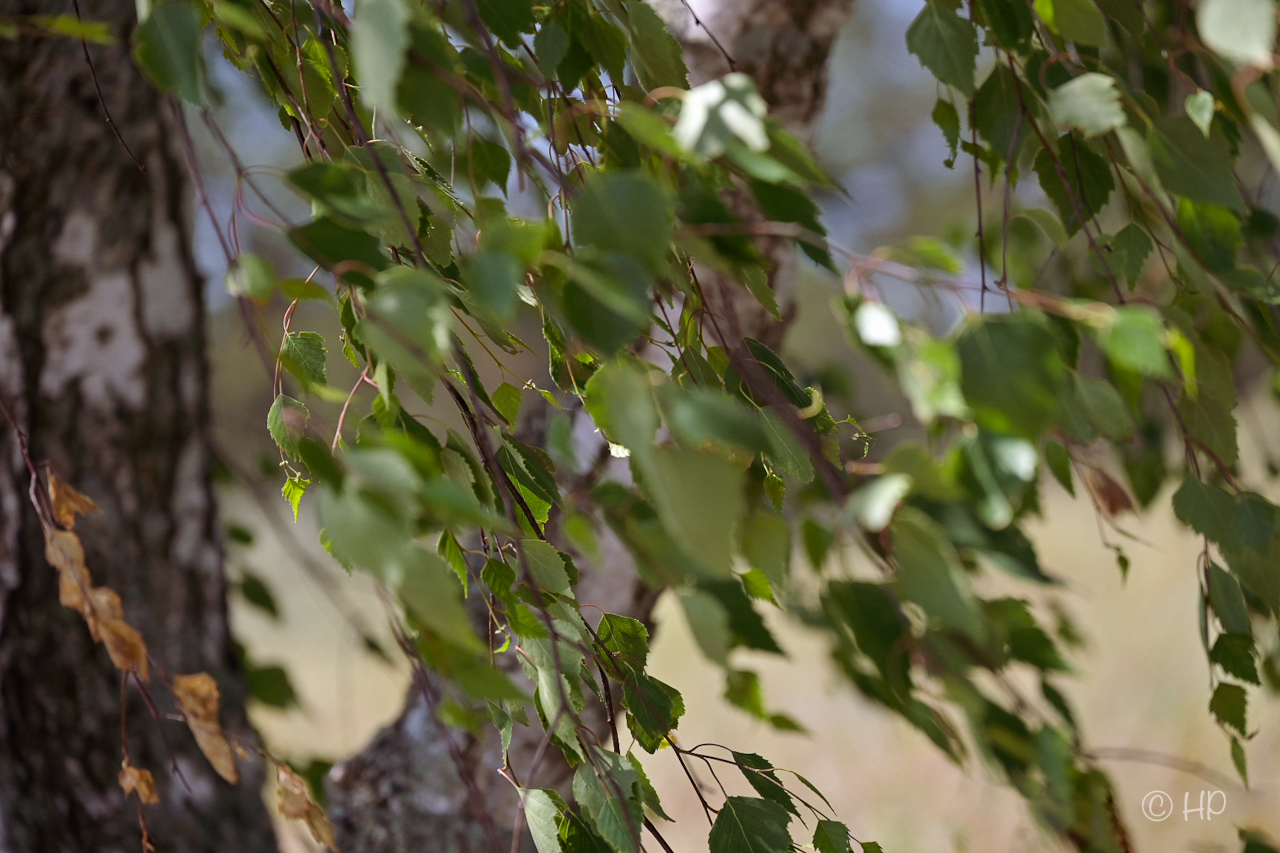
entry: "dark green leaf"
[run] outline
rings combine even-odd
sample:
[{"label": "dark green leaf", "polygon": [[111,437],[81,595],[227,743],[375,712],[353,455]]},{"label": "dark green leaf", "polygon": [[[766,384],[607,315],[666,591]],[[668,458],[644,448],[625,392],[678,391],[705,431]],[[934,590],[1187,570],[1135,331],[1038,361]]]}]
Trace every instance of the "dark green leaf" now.
[{"label": "dark green leaf", "polygon": [[1124,277],[1131,289],[1139,279],[1147,258],[1153,249],[1152,241],[1145,231],[1135,223],[1130,223],[1113,237],[1108,244],[1109,253],[1108,264],[1112,270]]},{"label": "dark green leaf", "polygon": [[252,699],[274,708],[285,709],[297,706],[298,697],[286,670],[279,666],[256,667],[251,665],[245,668],[248,694]]},{"label": "dark green leaf", "polygon": [[[843,823],[830,820],[818,820],[813,839],[813,845],[819,853],[852,853],[849,828]],[[863,844],[863,850],[866,851],[867,847]]]},{"label": "dark green leaf", "polygon": [[688,88],[687,70],[684,61],[682,48],[667,30],[662,20],[649,4],[640,0],[630,0],[626,4],[633,66],[642,86],[649,89],[665,86]]},{"label": "dark green leaf", "polygon": [[277,397],[269,411],[267,421],[268,430],[276,444],[286,456],[297,460],[299,453],[299,444],[306,431],[309,415],[309,411],[303,403],[282,394]]},{"label": "dark green leaf", "polygon": [[641,172],[629,170],[602,174],[589,179],[571,206],[574,238],[578,243],[627,253],[655,265],[662,264],[673,228],[671,202],[651,178]]},{"label": "dark green leaf", "polygon": [[1218,134],[1208,139],[1187,116],[1156,118],[1148,129],[1147,141],[1151,160],[1165,189],[1199,203],[1223,206],[1235,210],[1244,210],[1245,206],[1232,171],[1232,158],[1226,141]]},{"label": "dark green leaf", "polygon": [[1061,404],[1067,377],[1054,334],[1045,323],[1026,313],[1012,316],[988,317],[965,328],[955,346],[961,362],[961,387],[980,424],[998,432],[1012,432],[1031,438],[1037,437],[1056,416]]},{"label": "dark green leaf", "polygon": [[618,853],[638,853],[640,832],[643,820],[637,774],[627,759],[615,753],[596,748],[591,760],[580,765],[574,775],[573,786],[574,797],[593,829]]},{"label": "dark green leaf", "polygon": [[958,113],[954,105],[949,101],[939,97],[931,115],[933,121],[942,132],[949,150],[949,155],[946,164],[949,168],[953,166],[956,158],[960,139],[960,122]]},{"label": "dark green leaf", "polygon": [[1209,603],[1225,631],[1251,637],[1252,627],[1244,597],[1237,580],[1216,564],[1210,562],[1208,570],[1208,589]]},{"label": "dark green leaf", "polygon": [[1243,681],[1257,685],[1261,684],[1255,660],[1256,652],[1252,635],[1228,633],[1219,636],[1215,642],[1210,654],[1210,659],[1221,667],[1223,671]]},{"label": "dark green leaf", "polygon": [[1179,489],[1173,497],[1173,508],[1178,518],[1215,543],[1221,545],[1229,541],[1233,534],[1234,503],[1229,495],[1219,487],[1201,482],[1197,477],[1188,473]]},{"label": "dark green leaf", "polygon": [[740,770],[751,786],[760,796],[777,804],[796,817],[800,816],[791,796],[780,782],[772,764],[757,754],[733,751],[732,754]]},{"label": "dark green leaf", "polygon": [[914,508],[905,508],[899,512],[890,528],[890,537],[894,557],[898,567],[898,585],[904,597],[919,604],[930,617],[943,625],[960,630],[981,644],[986,639],[986,627],[964,577],[963,569],[953,547],[937,524]]},{"label": "dark green leaf", "polygon": [[1185,198],[1179,201],[1176,219],[1177,225],[1194,256],[1209,272],[1220,273],[1230,271],[1235,267],[1237,251],[1243,244],[1240,221],[1235,214],[1223,207],[1209,204],[1197,204]]},{"label": "dark green leaf", "polygon": [[1210,710],[1221,723],[1232,728],[1241,735],[1246,735],[1246,714],[1247,698],[1244,688],[1238,685],[1226,683],[1220,683],[1215,690],[1210,703]]},{"label": "dark green leaf", "polygon": [[1069,133],[1059,138],[1054,153],[1042,148],[1037,152],[1033,166],[1041,186],[1057,208],[1068,235],[1074,234],[1105,205],[1114,187],[1109,163],[1082,141]]},{"label": "dark green leaf", "polygon": [[323,344],[323,337],[316,332],[288,332],[285,338],[282,357],[283,364],[289,371],[306,384],[315,385],[327,385],[325,363],[326,350]]},{"label": "dark green leaf", "polygon": [[534,32],[535,17],[532,0],[475,0],[481,20],[508,48],[519,49],[521,45],[520,34]]},{"label": "dark green leaf", "polygon": [[278,621],[280,617],[280,613],[274,597],[264,580],[258,575],[245,571],[236,587],[247,602],[261,610],[273,620]]},{"label": "dark green leaf", "polygon": [[732,796],[726,800],[713,825],[708,839],[710,853],[789,853],[792,847],[787,827],[789,819],[786,811],[776,803],[762,799]]},{"label": "dark green leaf", "polygon": [[134,60],[160,91],[175,93],[190,104],[202,104],[200,35],[203,28],[199,13],[193,4],[182,2],[158,3],[140,24],[134,35]]}]

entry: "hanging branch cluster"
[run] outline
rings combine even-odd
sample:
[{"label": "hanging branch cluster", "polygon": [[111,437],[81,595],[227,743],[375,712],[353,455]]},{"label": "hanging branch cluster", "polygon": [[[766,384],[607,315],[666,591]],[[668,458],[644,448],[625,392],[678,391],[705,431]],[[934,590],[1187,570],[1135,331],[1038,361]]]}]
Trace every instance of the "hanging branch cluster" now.
[{"label": "hanging branch cluster", "polygon": [[[958,247],[925,237],[860,258],[829,243],[810,194],[835,186],[806,149],[772,120],[749,78],[735,73],[690,90],[678,45],[641,0],[360,0],[352,17],[332,2],[170,0],[152,7],[137,31],[135,57],[159,87],[196,106],[203,102],[200,38],[211,27],[231,63],[259,79],[305,159],[282,182],[312,205],[308,222],[289,222],[203,111],[238,173],[235,215],[217,228],[229,264],[228,285],[250,320],[279,293],[288,303],[268,427],[280,450],[288,501],[315,500],[325,546],[342,564],[377,576],[402,606],[420,685],[434,711],[447,699],[452,720],[497,727],[527,825],[541,853],[595,849],[635,853],[664,813],[641,762],[665,745],[685,767],[737,766],[757,796],[699,797],[711,825],[710,849],[786,853],[797,821],[821,853],[852,850],[849,830],[805,780],[803,793],[758,755],[676,745],[681,695],[647,672],[648,632],[640,620],[583,606],[578,565],[600,560],[600,530],[621,542],[646,584],[674,593],[705,656],[723,668],[728,701],[781,729],[798,724],[771,711],[737,649],[783,654],[761,612],[783,606],[825,632],[838,668],[860,692],[911,723],[959,763],[971,749],[1004,773],[1044,828],[1084,850],[1129,850],[1109,778],[1083,744],[1059,684],[1075,634],[1065,621],[1049,628],[1027,598],[978,596],[971,576],[1000,571],[1047,592],[1061,580],[1042,567],[1020,524],[1038,511],[1042,469],[1072,492],[1078,475],[1106,523],[1152,502],[1169,476],[1184,476],[1172,503],[1179,518],[1203,536],[1200,633],[1215,676],[1210,704],[1245,778],[1246,684],[1278,680],[1277,652],[1259,639],[1280,608],[1280,509],[1244,484],[1236,437],[1235,365],[1248,353],[1280,359],[1273,280],[1280,223],[1268,185],[1280,151],[1272,73],[1277,12],[1269,0],[1080,1],[929,0],[908,31],[907,47],[940,82],[934,117],[952,151],[972,158],[979,224],[977,281],[964,281]],[[920,437],[868,447],[869,437],[765,343],[745,335],[738,307],[749,302],[782,324],[762,236],[790,238],[816,267],[845,275],[836,310],[853,346],[883,368],[904,394]],[[307,279],[280,279],[265,258],[239,252],[241,220],[279,230],[316,269]],[[349,389],[331,387],[322,335],[293,326],[300,301],[327,307],[341,326],[340,350],[358,375]],[[965,316],[945,337],[885,306],[890,279],[926,292]],[[89,602],[69,532],[51,523],[50,559]],[[545,733],[532,763],[515,767],[505,750],[517,725]],[[537,780],[552,751],[573,769],[572,802]],[[113,659],[142,683],[146,655],[119,630]],[[290,778],[282,777],[289,815],[313,821]],[[1033,207],[1019,184],[1033,175],[1052,207]],[[95,637],[121,621],[105,600]],[[1000,228],[988,227],[991,193],[999,182]],[[990,292],[1002,294],[1007,310],[987,314]],[[1176,438],[1182,461],[1167,458],[1166,435]],[[742,301],[707,298],[712,284]],[[602,709],[607,732],[588,724]]]}]

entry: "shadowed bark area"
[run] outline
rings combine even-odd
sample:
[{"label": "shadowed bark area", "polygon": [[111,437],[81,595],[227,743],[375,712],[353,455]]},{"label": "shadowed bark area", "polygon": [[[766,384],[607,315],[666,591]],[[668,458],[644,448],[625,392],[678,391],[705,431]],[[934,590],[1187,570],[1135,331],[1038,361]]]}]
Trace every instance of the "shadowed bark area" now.
[{"label": "shadowed bark area", "polygon": [[[223,724],[232,735],[254,743],[244,712],[245,690],[228,631],[218,520],[212,489],[201,283],[191,256],[184,174],[175,155],[170,108],[139,75],[127,54],[135,4],[80,0],[84,18],[108,22],[116,43],[90,47],[107,106],[145,173],[136,166],[106,123],[79,41],[28,33],[0,43],[0,393],[29,441],[32,457],[94,499],[103,511],[76,525],[94,581],[121,594],[125,618],[143,633],[157,673],[148,689],[161,714],[175,711],[175,703],[163,684],[173,674],[209,671],[221,686]],[[0,419],[0,852],[141,851],[138,811],[116,783],[122,756],[122,678],[78,614],[59,605],[57,576],[45,560],[41,526],[27,496],[29,480],[12,425]],[[124,702],[131,763],[154,772],[161,803],[145,809],[156,850],[261,853],[277,849],[261,794],[262,766],[246,766],[238,788],[224,783],[204,760],[183,723],[154,718],[132,684]],[[26,1],[6,4],[5,15],[65,14],[70,5]]]},{"label": "shadowed bark area", "polygon": [[[453,760],[419,690],[411,689],[403,714],[358,755],[335,768],[330,781],[330,809],[344,853],[386,853],[422,849],[461,853],[505,853],[519,805],[510,783],[497,772],[502,760],[495,732],[480,740],[457,733],[451,734],[480,796],[468,797]],[[662,0],[654,3],[684,47],[693,86],[731,71],[730,64],[711,38],[712,33],[734,60],[735,69],[751,75],[774,113],[794,133],[807,142],[825,99],[827,60],[836,36],[853,9],[853,0],[724,0],[699,28],[683,4]],[[623,546],[606,533],[602,539],[607,555],[597,567],[578,562],[584,578],[578,597],[604,610],[648,622],[657,593],[643,587]],[[741,285],[711,278],[704,282],[714,311],[731,313],[742,332],[779,346],[787,325],[774,320]],[[790,241],[762,237],[761,246],[775,265],[769,286],[778,291],[789,316],[789,295],[794,287],[796,252]],[[572,773],[554,747],[541,760],[536,780],[520,779],[524,785],[555,788],[569,798]],[[544,737],[539,727],[516,727],[510,762],[517,771],[530,765]],[[601,703],[589,702],[582,719],[607,742],[608,730]],[[482,811],[493,817],[500,842],[496,851],[482,830]]]}]

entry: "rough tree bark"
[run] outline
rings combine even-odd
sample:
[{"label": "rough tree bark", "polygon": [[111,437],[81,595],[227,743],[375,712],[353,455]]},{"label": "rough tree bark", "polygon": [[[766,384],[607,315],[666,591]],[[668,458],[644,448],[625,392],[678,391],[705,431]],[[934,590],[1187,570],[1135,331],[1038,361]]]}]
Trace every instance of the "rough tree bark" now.
[{"label": "rough tree bark", "polygon": [[[202,286],[190,252],[189,205],[167,106],[139,76],[127,54],[134,3],[80,0],[85,19],[108,22],[116,43],[90,47],[106,104],[145,172],[139,170],[107,125],[79,42],[24,33],[15,40],[0,39],[0,393],[31,446],[32,457],[92,497],[103,511],[77,524],[95,582],[119,591],[127,620],[144,634],[156,669],[168,673],[211,672],[221,685],[223,723],[231,733],[251,738],[244,711],[245,684],[234,660],[228,629],[218,519],[212,491]],[[56,573],[45,561],[41,526],[26,495],[29,481],[12,425],[0,418],[0,853],[127,853],[142,849],[137,811],[116,783],[122,757],[122,684],[103,647],[92,642],[81,616],[59,605]],[[217,777],[182,724],[153,718],[137,690],[130,685],[125,702],[129,750],[134,764],[153,770],[162,802],[145,812],[157,850],[260,853],[277,849],[263,800],[261,768],[248,768],[239,788]],[[61,14],[69,4],[23,0],[5,4],[5,15]],[[149,692],[163,713],[175,704],[155,678]]]},{"label": "rough tree bark", "polygon": [[[510,784],[496,772],[501,762],[497,743],[441,733],[419,691],[411,690],[401,717],[381,732],[364,751],[334,769],[330,783],[330,809],[344,853],[394,853],[425,848],[447,853],[491,853],[478,810],[492,815],[508,840],[517,804]],[[807,143],[824,103],[827,86],[827,60],[837,34],[853,9],[853,0],[715,0],[687,5],[681,0],[653,0],[684,47],[693,85],[736,70],[751,76],[769,104],[772,114]],[[585,583],[579,597],[606,610],[648,622],[656,596],[640,585],[620,544],[599,566],[581,566]],[[783,329],[741,287],[710,280],[706,284],[717,310],[731,310],[743,332],[779,344]],[[796,253],[791,243],[767,238],[761,246],[773,263],[771,285],[788,307],[796,273]],[[511,752],[513,767],[526,766],[541,742],[542,732],[517,728]],[[467,795],[443,738],[452,736],[484,804]],[[568,792],[569,771],[546,760],[535,784]]]}]

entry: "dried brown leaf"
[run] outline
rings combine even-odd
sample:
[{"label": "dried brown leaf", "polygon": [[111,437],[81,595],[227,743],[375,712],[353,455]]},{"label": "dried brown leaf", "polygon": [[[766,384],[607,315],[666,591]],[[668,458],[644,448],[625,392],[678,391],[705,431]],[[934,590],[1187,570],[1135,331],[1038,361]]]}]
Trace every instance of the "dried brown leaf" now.
[{"label": "dried brown leaf", "polygon": [[311,800],[304,780],[288,766],[277,761],[278,809],[281,814],[290,819],[305,821],[314,840],[338,853],[333,827],[323,809]]},{"label": "dried brown leaf", "polygon": [[54,529],[45,529],[46,547],[46,558],[50,565],[58,571],[60,576],[59,599],[61,604],[71,609],[84,612],[85,597],[92,585],[91,577],[86,565],[84,549],[77,535],[69,531]]},{"label": "dried brown leaf", "polygon": [[174,689],[176,697],[199,747],[206,758],[218,773],[231,784],[238,784],[240,777],[233,751],[218,720],[220,694],[215,679],[207,673],[202,672],[189,675],[179,675],[174,677]]},{"label": "dried brown leaf", "polygon": [[70,485],[60,480],[54,473],[51,468],[47,468],[48,492],[56,521],[65,528],[72,529],[77,516],[100,512],[99,508],[93,500]]},{"label": "dried brown leaf", "polygon": [[1107,516],[1114,517],[1123,513],[1134,511],[1135,505],[1127,490],[1116,480],[1104,471],[1098,468],[1086,467],[1084,471],[1084,480],[1088,489],[1094,497],[1098,505]]},{"label": "dried brown leaf", "polygon": [[159,798],[155,788],[154,778],[149,770],[133,767],[126,758],[122,763],[122,768],[118,776],[118,781],[126,796],[135,793],[142,804],[154,804],[158,802]]},{"label": "dried brown leaf", "polygon": [[99,630],[113,663],[123,672],[132,672],[143,682],[149,682],[149,672],[146,646],[140,632],[122,619],[106,619],[101,625]]}]

